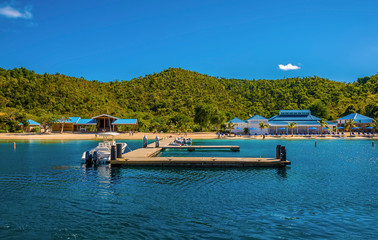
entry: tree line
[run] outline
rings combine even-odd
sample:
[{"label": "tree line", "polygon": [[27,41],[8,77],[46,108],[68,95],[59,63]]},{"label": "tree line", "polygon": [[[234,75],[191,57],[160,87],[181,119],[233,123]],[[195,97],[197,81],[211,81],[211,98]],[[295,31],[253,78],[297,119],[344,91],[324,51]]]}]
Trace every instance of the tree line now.
[{"label": "tree line", "polygon": [[244,80],[220,78],[178,68],[170,68],[159,73],[152,74],[126,81],[101,82],[96,80],[90,81],[61,74],[39,74],[24,68],[17,68],[8,70],[0,68],[0,130],[16,131],[19,122],[24,122],[29,118],[47,125],[56,119],[66,116],[78,116],[86,118],[105,113],[121,118],[137,118],[139,123],[137,131],[188,131],[217,130],[225,128],[225,122],[235,117],[245,119],[256,114],[269,118],[277,114],[280,109],[310,109],[312,114],[326,120],[333,120],[350,113],[357,112],[374,118],[378,118],[378,75],[360,78],[351,83],[344,83],[318,77],[290,78],[275,80],[260,79],[256,80]]}]

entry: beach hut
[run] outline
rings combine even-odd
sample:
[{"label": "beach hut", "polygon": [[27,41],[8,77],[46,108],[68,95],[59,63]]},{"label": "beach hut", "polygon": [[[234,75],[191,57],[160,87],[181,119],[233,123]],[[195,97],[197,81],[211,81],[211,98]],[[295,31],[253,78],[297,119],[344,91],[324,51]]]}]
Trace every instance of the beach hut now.
[{"label": "beach hut", "polygon": [[238,118],[234,118],[226,123],[230,124],[228,123],[232,122],[233,126],[232,130],[231,128],[230,131],[232,133],[242,133],[244,132],[244,128],[247,128],[248,126],[246,122]]},{"label": "beach hut", "polygon": [[20,123],[18,124],[22,127],[20,128],[26,132],[30,132],[33,128],[41,126],[39,125],[41,124],[31,119],[29,119],[27,120],[28,126],[23,126],[23,123]]},{"label": "beach hut", "polygon": [[120,131],[121,126],[128,127],[129,127],[131,131],[135,131],[136,126],[137,128],[138,123],[137,119],[117,119],[117,120],[113,122],[114,130],[115,131]]},{"label": "beach hut", "polygon": [[75,126],[79,120],[81,118],[79,117],[69,117],[65,118],[61,117],[63,118],[57,120],[53,125],[52,127],[52,131],[61,131],[63,124],[63,131],[73,131],[75,130]]},{"label": "beach hut", "polygon": [[97,121],[94,119],[84,119],[80,118],[78,122],[76,123],[75,127],[75,131],[87,132],[90,131],[97,131]]},{"label": "beach hut", "polygon": [[358,113],[354,113],[347,115],[336,120],[337,124],[340,126],[344,127],[344,126],[347,121],[347,120],[351,119],[354,121],[354,125],[361,128],[362,129],[366,129],[367,125],[373,122],[373,118],[368,117]]}]

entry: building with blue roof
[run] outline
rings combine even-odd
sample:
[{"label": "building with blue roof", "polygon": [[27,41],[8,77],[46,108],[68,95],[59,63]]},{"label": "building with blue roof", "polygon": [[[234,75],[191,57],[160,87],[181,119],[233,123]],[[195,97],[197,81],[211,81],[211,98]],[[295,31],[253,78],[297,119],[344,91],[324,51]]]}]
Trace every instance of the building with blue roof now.
[{"label": "building with blue roof", "polygon": [[368,117],[358,113],[353,113],[348,115],[347,115],[336,120],[338,124],[345,124],[347,120],[352,119],[357,124],[368,124],[373,122],[373,118]]},{"label": "building with blue roof", "polygon": [[62,126],[63,124],[63,131],[93,131],[102,132],[113,131],[117,131],[121,130],[122,126],[126,126],[132,130],[134,130],[138,123],[136,119],[122,119],[106,114],[102,114],[88,119],[77,117],[69,117],[66,119],[60,119],[53,124],[53,131],[61,131]]},{"label": "building with blue roof", "polygon": [[364,130],[367,126],[369,124],[373,122],[373,118],[368,117],[358,113],[354,113],[347,115],[336,120],[338,126],[344,127],[344,124],[350,119],[351,119],[355,122],[353,123],[362,130]]},{"label": "building with blue roof", "polygon": [[249,133],[253,135],[257,134],[261,134],[261,131],[263,134],[268,133],[268,128],[265,128],[261,130],[259,124],[262,122],[266,122],[264,123],[268,124],[268,119],[259,115],[255,115],[245,120],[246,124],[247,123],[249,131]]},{"label": "building with blue roof", "polygon": [[[287,128],[289,123],[294,122],[296,123],[296,127],[294,129],[294,133],[309,133],[310,131],[314,131],[319,133],[323,131],[318,121],[322,120],[318,117],[311,115],[311,110],[280,110],[278,115],[274,116],[268,120],[269,128],[269,133],[279,133],[281,132],[288,133],[292,130]],[[326,121],[331,129],[337,125],[330,121]]]},{"label": "building with blue roof", "polygon": [[244,121],[236,117],[227,122],[228,124],[232,122],[233,126],[233,128],[231,129],[229,129],[231,133],[233,133],[237,134],[242,133],[244,132],[244,128],[247,128],[247,123]]},{"label": "building with blue roof", "polygon": [[18,124],[22,127],[20,128],[26,131],[26,132],[30,132],[33,128],[41,126],[39,125],[41,124],[31,119],[27,119],[28,126],[24,127],[23,124],[24,123],[20,123]]}]

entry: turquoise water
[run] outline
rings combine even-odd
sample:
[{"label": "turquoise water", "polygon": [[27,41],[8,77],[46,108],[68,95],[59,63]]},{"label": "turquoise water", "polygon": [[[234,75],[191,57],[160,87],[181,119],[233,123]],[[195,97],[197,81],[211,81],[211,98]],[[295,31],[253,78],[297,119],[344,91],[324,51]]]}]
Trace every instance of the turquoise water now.
[{"label": "turquoise water", "polygon": [[[376,224],[378,220],[377,201],[377,159],[378,153],[376,140],[374,148],[371,140],[318,140],[316,149],[312,140],[196,140],[195,144],[241,145],[241,152],[198,151],[191,153],[184,151],[166,151],[161,154],[167,156],[228,156],[273,157],[276,144],[286,145],[288,158],[293,165],[286,168],[226,169],[183,169],[133,168],[85,167],[80,164],[81,153],[97,144],[93,141],[19,141],[15,151],[11,142],[0,141],[0,239],[277,239],[375,239],[378,233]],[[126,141],[132,149],[141,147],[142,141]]]}]

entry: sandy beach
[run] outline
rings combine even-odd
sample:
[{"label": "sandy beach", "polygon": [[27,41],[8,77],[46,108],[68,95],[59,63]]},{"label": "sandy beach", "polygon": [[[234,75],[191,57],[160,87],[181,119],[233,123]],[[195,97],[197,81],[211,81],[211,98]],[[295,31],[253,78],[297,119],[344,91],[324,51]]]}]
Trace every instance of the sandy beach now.
[{"label": "sandy beach", "polygon": [[[95,133],[49,133],[45,134],[41,133],[0,133],[0,140],[92,140],[101,139],[103,138]],[[215,132],[210,132],[188,133],[186,136],[182,133],[145,133],[139,132],[132,135],[128,133],[121,133],[114,138],[119,139],[128,139],[141,140],[145,135],[149,139],[155,139],[156,136],[163,138],[171,136],[173,138],[182,136],[190,138],[195,139],[217,139],[218,137]],[[373,137],[359,136],[358,135],[350,137],[348,132],[344,137],[340,136],[330,136],[326,135],[320,136],[305,136],[295,136],[291,137],[291,135],[287,136],[267,136],[266,139],[337,139],[341,138],[350,139],[377,139],[377,134]],[[242,136],[223,137],[223,139],[262,139],[261,135],[255,136],[242,135]]]}]

